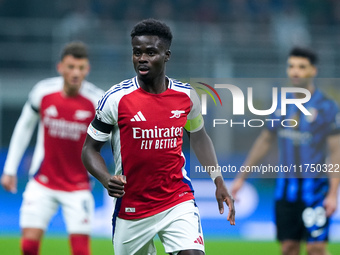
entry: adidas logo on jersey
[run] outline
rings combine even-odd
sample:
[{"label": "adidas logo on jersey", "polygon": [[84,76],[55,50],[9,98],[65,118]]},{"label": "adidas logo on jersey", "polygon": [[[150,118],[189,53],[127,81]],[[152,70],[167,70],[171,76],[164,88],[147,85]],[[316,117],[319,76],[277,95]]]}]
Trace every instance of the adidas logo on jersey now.
[{"label": "adidas logo on jersey", "polygon": [[45,114],[48,116],[52,117],[56,117],[58,116],[58,112],[56,106],[52,105],[50,106],[46,109],[45,110]]},{"label": "adidas logo on jersey", "polygon": [[136,115],[132,118],[131,119],[130,121],[135,122],[133,121],[138,121],[136,122],[141,121],[146,121],[146,120],[141,111],[138,111]]},{"label": "adidas logo on jersey", "polygon": [[199,244],[204,245],[204,242],[202,236],[200,236],[193,242]]},{"label": "adidas logo on jersey", "polygon": [[135,213],[135,208],[126,207],[125,210],[126,211],[124,212]]}]

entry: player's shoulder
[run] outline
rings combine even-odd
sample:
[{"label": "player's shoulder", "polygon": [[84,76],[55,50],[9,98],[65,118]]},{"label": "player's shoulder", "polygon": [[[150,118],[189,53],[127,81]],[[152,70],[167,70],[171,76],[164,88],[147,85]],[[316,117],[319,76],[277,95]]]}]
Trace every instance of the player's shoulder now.
[{"label": "player's shoulder", "polygon": [[138,82],[136,77],[133,78],[124,80],[119,83],[112,86],[105,94],[110,95],[115,95],[115,96],[128,94],[139,88]]},{"label": "player's shoulder", "polygon": [[99,109],[102,109],[104,105],[105,105],[107,101],[118,101],[125,95],[129,94],[134,91],[138,89],[139,87],[136,76],[133,78],[124,80],[121,82],[112,86],[111,88],[104,93],[98,105]]},{"label": "player's shoulder", "polygon": [[61,91],[63,85],[63,81],[62,77],[54,77],[52,78],[48,78],[40,81],[36,84],[35,84],[30,93],[30,97],[42,97],[45,95],[57,92],[57,91]]},{"label": "player's shoulder", "polygon": [[317,93],[318,100],[315,100],[315,106],[317,106],[323,109],[324,111],[328,112],[334,110],[338,111],[338,105],[336,101],[330,97],[325,93],[317,89],[315,92],[316,93]]},{"label": "player's shoulder", "polygon": [[35,109],[39,109],[42,99],[49,95],[56,93],[62,90],[63,82],[63,78],[61,77],[54,77],[52,78],[48,78],[40,81],[34,86],[29,94],[29,98],[28,100],[33,108]]},{"label": "player's shoulder", "polygon": [[104,90],[100,88],[92,83],[86,80],[84,80],[80,91],[80,94],[85,97],[91,100],[92,101],[97,103],[98,101],[104,93]]},{"label": "player's shoulder", "polygon": [[189,90],[193,89],[191,85],[188,83],[180,81],[179,80],[167,77],[169,81],[169,88],[176,90],[181,90],[179,91],[185,90]]},{"label": "player's shoulder", "polygon": [[53,77],[51,78],[47,78],[40,81],[36,83],[33,89],[38,89],[51,90],[55,89],[53,90],[61,89],[63,85],[63,78],[61,77]]},{"label": "player's shoulder", "polygon": [[115,92],[124,91],[130,91],[132,87],[133,88],[138,88],[139,86],[137,81],[137,77],[135,77],[133,78],[124,80],[117,84],[113,85],[110,89],[110,90]]},{"label": "player's shoulder", "polygon": [[174,79],[167,77],[169,81],[169,89],[171,89],[178,92],[184,93],[189,97],[191,97],[192,93],[195,91],[192,86],[188,83],[184,82]]}]

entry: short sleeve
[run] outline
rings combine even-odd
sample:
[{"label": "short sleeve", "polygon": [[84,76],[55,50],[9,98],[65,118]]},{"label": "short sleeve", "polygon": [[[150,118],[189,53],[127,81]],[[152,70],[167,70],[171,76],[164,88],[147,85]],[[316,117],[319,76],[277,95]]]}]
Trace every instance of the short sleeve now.
[{"label": "short sleeve", "polygon": [[88,134],[94,139],[100,141],[105,141],[109,140],[111,131],[112,131],[114,126],[117,123],[116,118],[117,107],[115,106],[117,105],[114,100],[113,101],[111,95],[110,90],[104,94],[98,104],[95,117],[88,128]]},{"label": "short sleeve", "polygon": [[199,99],[197,94],[195,90],[193,89],[190,90],[190,95],[191,107],[190,111],[187,117],[187,122],[184,128],[189,132],[195,132],[200,130],[204,125],[204,121],[203,117],[201,113],[201,107]]}]

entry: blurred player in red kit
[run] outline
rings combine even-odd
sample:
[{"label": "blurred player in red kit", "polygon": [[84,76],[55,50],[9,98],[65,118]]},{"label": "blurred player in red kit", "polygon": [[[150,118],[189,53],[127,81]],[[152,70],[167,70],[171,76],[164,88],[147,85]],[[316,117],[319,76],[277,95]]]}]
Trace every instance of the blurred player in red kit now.
[{"label": "blurred player in red kit", "polygon": [[[132,59],[137,76],[114,86],[104,95],[98,105],[96,116],[89,127],[82,155],[84,164],[90,173],[94,175],[108,191],[109,195],[116,198],[113,219],[113,237],[115,253],[120,255],[143,254],[156,254],[153,238],[158,234],[168,254],[194,255],[204,254],[204,244],[198,209],[195,202],[191,182],[185,169],[185,160],[182,150],[182,137],[185,129],[189,135],[192,147],[203,166],[217,166],[217,161],[213,145],[205,130],[198,96],[190,85],[170,78],[165,75],[165,66],[171,55],[170,48],[172,36],[169,26],[152,18],[138,23],[131,32],[132,52]],[[224,210],[224,201],[229,207],[228,219],[231,225],[235,225],[235,213],[233,201],[227,190],[221,175],[214,172],[211,176],[216,186],[216,197],[221,214]],[[116,167],[114,176],[109,173],[99,150],[111,135]]]},{"label": "blurred player in red kit", "polygon": [[19,164],[32,136],[34,129],[39,121],[37,141],[30,170],[30,179],[23,194],[23,200],[20,212],[20,226],[22,230],[21,248],[24,255],[38,255],[41,241],[51,219],[61,205],[64,217],[73,255],[85,255],[90,254],[90,244],[89,240],[91,228],[91,220],[94,209],[94,201],[90,189],[89,176],[81,160],[81,151],[86,135],[87,127],[95,115],[95,109],[103,91],[85,80],[90,68],[86,44],[79,42],[71,42],[64,47],[61,54],[61,59],[56,68],[61,76],[43,80],[36,84],[30,93],[28,100],[24,106],[20,117],[16,125],[12,136],[1,182],[2,186],[8,191],[15,193],[17,189],[17,179],[16,175]]}]

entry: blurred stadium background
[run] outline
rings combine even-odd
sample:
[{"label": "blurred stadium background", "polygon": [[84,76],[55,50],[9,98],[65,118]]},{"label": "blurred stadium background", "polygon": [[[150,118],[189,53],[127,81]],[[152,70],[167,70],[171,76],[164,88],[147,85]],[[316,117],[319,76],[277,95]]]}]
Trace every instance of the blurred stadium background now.
[{"label": "blurred stadium background", "polygon": [[[32,0],[0,0],[0,160],[0,173],[1,173],[13,128],[29,92],[35,83],[42,79],[58,75],[55,69],[61,47],[70,40],[81,40],[88,44],[92,66],[88,80],[105,89],[122,80],[134,76],[131,60],[130,31],[133,25],[141,19],[151,17],[162,19],[168,23],[173,31],[172,59],[167,66],[167,75],[187,81],[193,78],[285,78],[286,55],[293,45],[311,46],[320,54],[319,78],[339,78],[340,54],[340,0],[290,0],[221,0],[217,1],[199,0],[130,0],[62,0],[54,1]],[[194,179],[198,204],[201,209],[203,223],[206,236],[229,240],[237,239],[246,240],[275,240],[275,228],[273,222],[273,201],[274,179],[250,179],[240,197],[240,201],[237,205],[237,227],[230,227],[224,216],[218,214],[211,180]],[[19,170],[19,192],[15,195],[6,193],[0,188],[0,238],[10,235],[19,236],[18,215],[22,192],[27,179],[27,172],[32,152],[32,146],[25,155]],[[227,160],[232,164],[239,166],[260,129],[238,128],[229,130],[225,143],[229,143]],[[94,229],[94,236],[110,237],[111,201],[98,183],[94,181],[94,193],[96,200],[96,217]],[[65,233],[60,212],[48,229],[48,234],[57,235]],[[331,241],[340,241],[340,210],[333,217]],[[332,84],[325,89],[340,103],[340,95],[336,79],[332,79]],[[108,164],[112,164],[109,148],[104,151]],[[258,100],[271,100],[260,92]],[[209,133],[214,137],[212,129],[207,127]],[[187,155],[189,150],[186,146]]]}]

